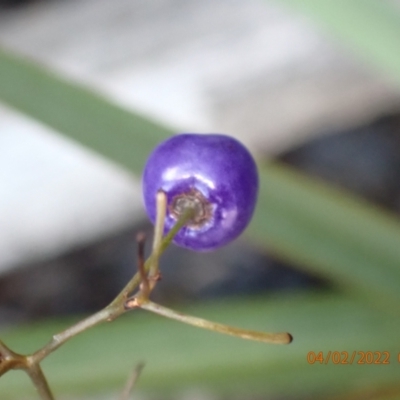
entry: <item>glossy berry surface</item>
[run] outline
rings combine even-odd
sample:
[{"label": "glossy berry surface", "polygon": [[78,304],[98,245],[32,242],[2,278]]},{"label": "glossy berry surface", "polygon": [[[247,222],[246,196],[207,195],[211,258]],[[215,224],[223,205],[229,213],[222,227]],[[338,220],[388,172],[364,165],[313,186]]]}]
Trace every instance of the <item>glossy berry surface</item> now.
[{"label": "glossy berry surface", "polygon": [[179,134],[168,139],[157,146],[151,154],[145,166],[142,185],[144,201],[147,213],[153,224],[156,218],[156,194],[159,189],[166,193],[168,205],[165,223],[165,232],[169,231],[188,204],[195,208],[196,216],[176,234],[174,242],[183,247],[198,251],[206,251],[215,249],[228,243],[240,235],[251,220],[257,199],[258,189],[258,174],[256,164],[247,149],[237,140],[229,136],[217,134]]}]

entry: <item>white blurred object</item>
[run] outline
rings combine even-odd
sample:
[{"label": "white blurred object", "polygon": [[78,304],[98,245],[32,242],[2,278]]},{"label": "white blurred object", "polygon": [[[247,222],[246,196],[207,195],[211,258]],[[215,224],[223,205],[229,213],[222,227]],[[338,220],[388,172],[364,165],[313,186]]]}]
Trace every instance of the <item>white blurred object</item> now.
[{"label": "white blurred object", "polygon": [[139,184],[131,175],[125,173],[96,155],[84,150],[32,120],[0,106],[0,273],[14,266],[54,256],[69,248],[81,245],[101,236],[129,227],[142,216],[141,195]]}]

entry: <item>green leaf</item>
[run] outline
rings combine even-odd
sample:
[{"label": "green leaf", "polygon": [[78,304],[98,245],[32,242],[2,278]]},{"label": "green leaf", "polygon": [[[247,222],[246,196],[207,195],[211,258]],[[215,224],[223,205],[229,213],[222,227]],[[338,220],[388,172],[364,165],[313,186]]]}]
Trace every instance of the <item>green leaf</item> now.
[{"label": "green leaf", "polygon": [[272,164],[261,171],[261,192],[256,214],[247,232],[253,240],[277,255],[318,275],[329,278],[348,291],[363,296],[364,300],[375,306],[398,314],[398,305],[400,297],[400,226],[398,217],[324,184],[312,180],[282,165]]},{"label": "green leaf", "polygon": [[[267,299],[263,298],[220,301],[190,307],[183,310],[194,315],[229,324],[251,329],[282,331],[290,330],[295,340],[288,346],[265,344],[242,340],[195,328],[139,311],[135,311],[112,323],[98,327],[74,339],[44,361],[43,366],[55,394],[95,393],[122,389],[127,374],[138,361],[145,361],[146,365],[138,385],[138,389],[166,394],[175,392],[192,385],[228,394],[240,393],[293,395],[320,398],[362,387],[366,390],[387,387],[397,382],[399,365],[397,360],[399,323],[349,300],[331,295],[295,295],[284,298]],[[67,326],[69,322],[49,322],[20,328],[1,335],[7,345],[19,352],[30,352],[41,346],[57,331]],[[348,362],[353,351],[390,351],[390,365],[373,365],[357,364],[361,357],[357,352],[353,365],[308,363],[306,358],[309,351],[317,353],[322,351],[326,357],[329,351],[349,352]],[[0,380],[0,399],[5,400],[17,399],[34,392],[28,379],[23,379],[22,373],[11,371]]]},{"label": "green leaf", "polygon": [[399,49],[400,27],[400,11],[393,6],[387,1],[367,0],[325,0],[321,1],[309,0],[284,0],[285,3],[297,10],[313,18],[316,23],[338,38],[344,46],[353,51],[370,64],[390,76],[400,84],[400,53]]},{"label": "green leaf", "polygon": [[[279,165],[270,165],[261,169],[261,189],[260,200],[248,234],[258,244],[267,248],[279,257],[333,280],[347,290],[364,296],[366,300],[383,309],[398,313],[393,305],[400,301],[400,227],[397,217],[383,212],[345,193],[316,182]],[[81,87],[72,84],[20,58],[0,51],[0,99],[28,114],[135,173],[140,174],[147,155],[158,142],[169,135],[170,131],[152,122],[121,109],[102,98]]]},{"label": "green leaf", "polygon": [[87,147],[105,156],[109,159],[137,173],[141,171],[149,153],[159,141],[171,134],[171,130],[115,105],[100,95],[63,79],[54,73],[36,64],[0,49],[0,100],[12,107],[30,116]]}]

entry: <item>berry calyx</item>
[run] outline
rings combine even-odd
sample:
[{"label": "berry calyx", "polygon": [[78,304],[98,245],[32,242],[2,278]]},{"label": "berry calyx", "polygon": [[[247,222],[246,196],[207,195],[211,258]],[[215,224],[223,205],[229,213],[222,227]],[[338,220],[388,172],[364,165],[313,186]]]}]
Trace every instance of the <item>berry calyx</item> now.
[{"label": "berry calyx", "polygon": [[194,188],[190,188],[188,192],[184,193],[180,193],[173,198],[169,208],[171,214],[177,220],[183,215],[186,209],[191,208],[193,211],[193,215],[191,219],[187,222],[186,226],[192,228],[200,228],[201,226],[212,218],[212,206],[208,200],[203,196],[201,192]]},{"label": "berry calyx", "polygon": [[193,210],[193,216],[176,235],[173,241],[178,245],[198,251],[212,250],[228,243],[241,234],[251,220],[258,195],[258,174],[256,165],[250,153],[240,142],[229,136],[218,134],[180,134],[167,139],[153,150],[145,166],[143,177],[143,194],[146,211],[154,224],[156,216],[156,194],[160,189],[167,195],[167,211],[165,221],[165,231],[167,233],[188,208]]}]

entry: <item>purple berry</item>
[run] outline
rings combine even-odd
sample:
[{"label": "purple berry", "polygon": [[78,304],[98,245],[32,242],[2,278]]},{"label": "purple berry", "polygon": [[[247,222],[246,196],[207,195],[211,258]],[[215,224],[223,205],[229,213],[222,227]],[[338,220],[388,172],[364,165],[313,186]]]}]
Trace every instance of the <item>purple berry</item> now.
[{"label": "purple berry", "polygon": [[174,241],[178,245],[198,251],[207,251],[223,246],[240,235],[250,221],[255,207],[258,191],[258,174],[256,164],[247,149],[235,139],[225,135],[217,134],[180,134],[167,139],[154,149],[145,166],[143,177],[143,192],[145,206],[150,219],[154,223],[156,216],[155,196],[158,190],[163,190],[167,196],[168,207],[164,230],[168,232],[188,205],[196,208],[195,217],[176,234]]}]

